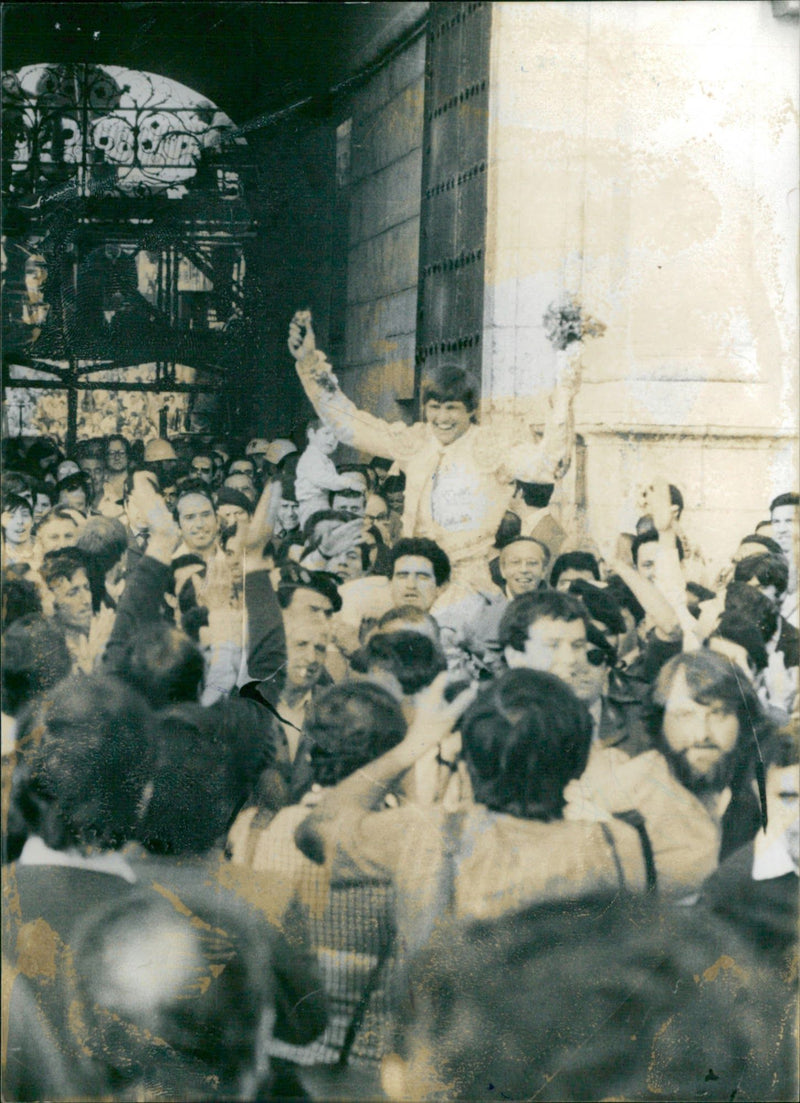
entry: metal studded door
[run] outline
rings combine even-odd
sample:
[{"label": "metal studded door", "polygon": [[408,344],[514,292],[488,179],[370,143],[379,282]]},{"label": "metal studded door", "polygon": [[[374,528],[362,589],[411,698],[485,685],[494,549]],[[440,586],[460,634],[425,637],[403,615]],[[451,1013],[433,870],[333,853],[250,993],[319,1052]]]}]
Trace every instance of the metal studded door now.
[{"label": "metal studded door", "polygon": [[419,262],[415,396],[418,402],[420,382],[427,370],[443,362],[456,361],[480,376],[484,285],[487,185],[489,63],[491,2],[450,3],[434,2],[430,6],[427,46]]}]

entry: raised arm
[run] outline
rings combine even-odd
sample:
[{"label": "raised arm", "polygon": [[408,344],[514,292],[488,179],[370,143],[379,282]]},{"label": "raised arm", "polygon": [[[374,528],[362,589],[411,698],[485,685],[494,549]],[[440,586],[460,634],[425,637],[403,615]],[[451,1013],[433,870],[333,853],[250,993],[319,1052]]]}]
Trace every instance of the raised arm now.
[{"label": "raised arm", "polygon": [[420,426],[408,426],[401,422],[389,423],[359,409],[340,389],[338,380],[324,354],[316,346],[310,312],[302,311],[295,314],[290,325],[288,347],[295,361],[299,379],[316,412],[335,432],[340,441],[361,451],[403,463],[416,453],[424,440]]},{"label": "raised arm", "polygon": [[575,435],[574,402],[580,388],[583,368],[581,360],[585,340],[602,336],[605,326],[587,315],[573,299],[567,299],[562,305],[550,307],[543,320],[547,334],[556,351],[557,375],[542,439],[535,447],[529,441],[510,450],[508,465],[513,478],[526,482],[552,483],[563,477],[569,468]]},{"label": "raised arm", "polygon": [[363,769],[357,771],[326,792],[309,816],[298,828],[295,839],[299,849],[311,859],[321,864],[325,859],[327,849],[341,834],[341,828],[345,819],[360,818],[375,810],[397,780],[405,774],[416,762],[450,734],[458,719],[477,694],[477,686],[466,689],[448,704],[443,697],[448,678],[447,674],[440,674],[426,691],[420,694],[415,718],[402,742]]},{"label": "raised arm", "polygon": [[138,512],[147,519],[150,534],[146,552],[127,582],[117,609],[113,627],[105,651],[103,665],[107,673],[115,674],[119,672],[131,640],[145,628],[161,619],[164,598],[171,576],[171,558],[181,539],[180,532],[163,500],[153,488],[145,472],[135,474],[132,496],[136,496]]},{"label": "raised arm", "polygon": [[283,683],[287,654],[282,614],[270,580],[271,558],[264,552],[273,533],[281,498],[281,480],[275,480],[266,486],[249,523],[237,537],[240,541],[244,559],[244,593],[248,624],[248,673],[252,679],[261,682],[260,691],[272,704],[276,705]]}]

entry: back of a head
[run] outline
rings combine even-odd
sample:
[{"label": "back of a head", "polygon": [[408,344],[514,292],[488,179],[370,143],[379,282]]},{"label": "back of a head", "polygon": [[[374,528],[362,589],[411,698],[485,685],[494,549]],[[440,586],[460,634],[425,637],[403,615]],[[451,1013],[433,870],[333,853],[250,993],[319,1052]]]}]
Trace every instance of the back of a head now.
[{"label": "back of a head", "polygon": [[740,581],[734,581],[728,584],[725,593],[725,613],[735,615],[755,625],[766,640],[772,639],[778,627],[778,611],[773,602],[756,587]]},{"label": "back of a head", "polygon": [[532,508],[543,509],[548,506],[552,498],[555,487],[555,483],[535,483],[516,480],[516,490],[526,505]]},{"label": "back of a head", "polygon": [[104,575],[121,560],[127,549],[128,542],[125,527],[118,519],[101,516],[93,516],[88,518],[80,533],[76,542],[76,547],[92,559],[100,572]]},{"label": "back of a head", "polygon": [[749,582],[754,579],[763,587],[774,586],[778,598],[784,594],[788,586],[789,574],[788,564],[784,556],[767,552],[767,554],[749,556],[739,561],[736,565],[734,571],[733,582]]},{"label": "back of a head", "polygon": [[351,661],[354,671],[367,674],[375,670],[384,670],[396,677],[405,696],[412,696],[431,683],[439,673],[445,670],[447,666],[443,652],[427,634],[409,628],[392,631],[381,631],[372,635],[360,652],[356,653]]},{"label": "back of a head", "polygon": [[729,641],[744,649],[747,654],[748,661],[754,674],[764,670],[767,665],[768,659],[763,636],[756,625],[737,614],[725,612],[720,619],[709,641],[709,646],[714,650],[713,639],[719,639]]},{"label": "back of a head", "polygon": [[154,721],[154,739],[157,749],[157,761],[153,773],[152,793],[137,835],[150,852],[167,855],[204,854],[223,838],[233,819],[248,797],[261,769],[267,765],[266,755],[238,740],[238,733],[223,733],[218,728],[218,714],[195,703],[186,702],[172,705],[157,714]]},{"label": "back of a head", "polygon": [[748,548],[748,555],[751,554],[751,548],[753,554],[764,554],[760,549],[775,555],[783,555],[781,547],[773,538],[757,532],[743,537],[740,543],[740,547]]},{"label": "back of a head", "polygon": [[581,601],[573,595],[549,589],[541,589],[526,593],[514,598],[508,605],[502,616],[499,629],[499,641],[502,648],[509,646],[518,651],[524,651],[529,628],[537,621],[544,618],[569,622],[581,619],[588,626],[588,614]]},{"label": "back of a head", "polygon": [[688,1099],[722,1100],[796,1097],[796,1071],[769,1060],[778,1051],[781,1016],[786,1014],[786,993],[773,978],[763,987],[755,978],[751,949],[728,930],[721,939],[719,924],[696,908],[670,909],[653,897],[635,900],[623,896],[595,896],[535,907],[495,921],[442,926],[410,966],[408,1012],[398,1039],[401,1062],[394,1060],[395,1091],[383,1076],[391,1098],[425,1100],[473,1100],[489,1098],[486,1085],[500,1085],[505,1098],[517,1100]]},{"label": "back of a head", "polygon": [[482,690],[461,720],[462,746],[476,801],[494,810],[526,818],[545,819],[558,818],[564,805],[563,789],[570,780],[580,777],[586,766],[591,742],[592,724],[587,709],[561,680],[550,674],[524,669],[515,669],[502,674]]},{"label": "back of a head", "polygon": [[213,904],[191,898],[185,912],[151,891],[138,890],[90,911],[76,932],[71,948],[75,965],[71,983],[77,1022],[83,1024],[82,1048],[104,1068],[112,1098],[183,1099],[261,1099],[270,1065],[262,1050],[276,1017],[276,997],[269,948],[238,912],[215,897]]},{"label": "back of a head", "polygon": [[42,601],[38,586],[30,579],[17,574],[15,564],[3,570],[0,585],[0,590],[2,594],[2,631],[4,632],[19,619],[32,615],[41,615],[43,611]]},{"label": "back of a head", "polygon": [[49,620],[40,615],[31,614],[15,620],[3,634],[0,662],[2,670],[2,694],[4,711],[15,717],[23,707],[41,693],[55,685],[70,673],[71,659],[62,631]]},{"label": "back of a head", "polygon": [[625,632],[625,624],[620,607],[613,593],[605,587],[596,586],[583,579],[577,579],[570,583],[568,592],[578,597],[586,608],[591,619],[603,625],[604,631],[613,635]]},{"label": "back of a head", "polygon": [[380,686],[365,681],[351,681],[332,686],[320,694],[306,723],[305,732],[312,742],[311,761],[314,780],[320,785],[332,785],[353,773],[397,745],[405,735],[406,725],[401,708],[392,695]]},{"label": "back of a head", "polygon": [[396,631],[402,628],[410,628],[428,635],[436,642],[440,643],[440,628],[435,618],[417,606],[409,605],[394,606],[386,612],[378,621],[377,628],[382,631]]},{"label": "back of a head", "polygon": [[185,633],[165,622],[158,622],[134,636],[122,660],[119,676],[139,691],[153,707],[159,708],[173,702],[196,701],[199,697],[205,673],[203,656],[198,647]]},{"label": "back of a head", "polygon": [[76,846],[115,848],[132,838],[146,787],[153,769],[152,714],[141,696],[117,679],[99,675],[73,674],[52,687],[44,697],[40,697],[26,714],[18,736],[21,751],[19,801],[30,834],[39,835],[51,849],[61,850]]}]

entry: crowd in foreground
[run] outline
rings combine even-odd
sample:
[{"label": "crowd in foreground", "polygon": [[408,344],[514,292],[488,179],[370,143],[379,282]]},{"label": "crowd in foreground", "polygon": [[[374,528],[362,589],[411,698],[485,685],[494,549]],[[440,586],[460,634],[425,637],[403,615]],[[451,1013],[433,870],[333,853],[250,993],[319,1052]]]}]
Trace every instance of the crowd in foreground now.
[{"label": "crowd in foreground", "polygon": [[[5,1099],[155,1099],[788,1099],[797,1098],[797,899],[800,832],[798,707],[798,494],[788,491],[764,503],[764,517],[720,570],[719,549],[698,547],[683,526],[681,492],[657,476],[644,488],[642,515],[608,561],[552,502],[572,449],[572,404],[580,382],[580,340],[559,349],[559,372],[542,441],[478,421],[477,387],[460,366],[439,368],[423,383],[423,423],[387,425],[344,396],[305,315],[294,316],[288,344],[313,410],[303,441],[81,439],[67,455],[54,440],[5,441],[2,487],[3,1095]],[[365,463],[334,463],[340,443],[355,448]]]}]

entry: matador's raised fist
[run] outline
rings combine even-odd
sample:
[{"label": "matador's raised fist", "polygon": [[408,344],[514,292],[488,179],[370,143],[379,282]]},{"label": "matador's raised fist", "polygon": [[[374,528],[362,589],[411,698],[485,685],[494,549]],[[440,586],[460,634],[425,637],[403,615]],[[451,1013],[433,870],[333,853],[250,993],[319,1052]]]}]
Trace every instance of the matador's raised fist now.
[{"label": "matador's raised fist", "polygon": [[302,310],[295,313],[289,326],[288,346],[290,353],[295,360],[301,360],[316,350],[315,337],[312,325],[311,311],[307,310]]}]

